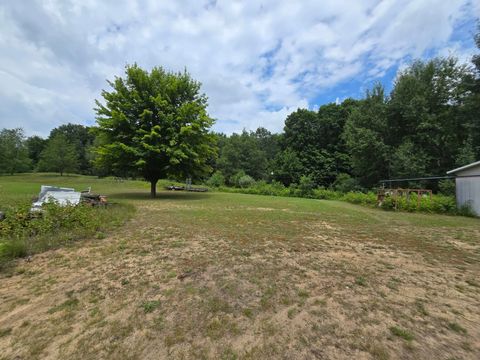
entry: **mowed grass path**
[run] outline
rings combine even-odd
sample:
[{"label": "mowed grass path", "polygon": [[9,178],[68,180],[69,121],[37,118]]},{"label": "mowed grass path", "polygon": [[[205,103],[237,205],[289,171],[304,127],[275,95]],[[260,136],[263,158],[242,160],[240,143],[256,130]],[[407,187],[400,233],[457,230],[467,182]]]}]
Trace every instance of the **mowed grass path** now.
[{"label": "mowed grass path", "polygon": [[340,202],[219,193],[196,194],[162,191],[157,199],[148,198],[148,184],[140,182],[119,182],[83,177],[25,176],[0,178],[0,202],[13,202],[21,194],[25,199],[38,192],[39,183],[72,186],[81,189],[91,185],[94,191],[108,194],[113,201],[128,201],[138,208],[133,219],[101,240],[87,239],[69,247],[35,255],[30,263],[20,259],[15,268],[0,277],[0,359],[291,359],[480,359],[480,220],[469,218],[386,212]]}]

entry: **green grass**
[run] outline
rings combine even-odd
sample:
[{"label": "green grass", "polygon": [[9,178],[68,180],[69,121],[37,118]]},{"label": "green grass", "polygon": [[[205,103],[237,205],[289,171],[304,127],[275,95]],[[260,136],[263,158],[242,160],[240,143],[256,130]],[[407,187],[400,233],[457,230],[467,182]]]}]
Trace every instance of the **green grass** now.
[{"label": "green grass", "polygon": [[[142,181],[117,181],[112,178],[99,179],[95,177],[74,175],[60,177],[54,174],[23,174],[19,175],[0,177],[0,210],[6,210],[30,203],[32,198],[37,195],[42,184],[70,187],[80,190],[91,187],[94,192],[108,195],[110,202],[120,204],[117,208],[113,207],[102,213],[101,229],[91,230],[77,229],[71,233],[58,233],[59,240],[43,244],[39,241],[38,249],[30,250],[34,253],[69,242],[69,238],[76,239],[94,237],[100,240],[105,237],[108,229],[117,227],[123,220],[131,215],[132,208],[130,204],[140,201],[158,201],[174,199],[179,202],[190,201],[199,205],[176,214],[180,221],[189,221],[194,218],[198,229],[208,232],[212,221],[226,235],[236,238],[248,237],[248,233],[252,231],[261,236],[282,239],[295,239],[299,229],[291,225],[300,215],[305,225],[321,216],[324,221],[343,227],[344,235],[359,236],[365,234],[375,238],[379,236],[387,241],[408,239],[403,243],[408,247],[424,248],[433,246],[433,255],[440,252],[445,253],[450,249],[442,249],[428,239],[417,240],[414,231],[399,235],[397,230],[413,226],[419,229],[440,228],[444,229],[455,228],[460,232],[463,226],[462,237],[469,240],[469,230],[478,225],[478,219],[437,215],[386,212],[338,201],[333,201],[223,193],[212,193],[202,194],[175,192],[160,192],[157,199],[149,199],[149,184]],[[10,245],[9,258],[28,255],[24,244],[18,242]],[[170,243],[171,248],[181,247],[185,244],[182,240],[175,240]],[[173,182],[165,180],[159,182],[158,189]],[[268,208],[270,211],[261,211],[259,215],[255,208]],[[0,249],[5,246],[0,240]],[[236,206],[231,207],[233,198]],[[452,250],[452,257],[457,256]],[[300,231],[304,227],[300,223]]]},{"label": "green grass", "polygon": [[[286,197],[298,197],[314,199],[339,200],[373,208],[379,208],[377,202],[377,195],[371,191],[367,193],[357,192],[350,192],[346,193],[320,188],[305,192],[295,187],[286,188],[281,183],[269,184],[261,180],[249,187],[239,188],[221,186],[216,190],[232,193],[240,193],[256,195],[270,195]],[[468,216],[475,217],[475,215],[470,208],[457,208],[454,196],[446,196],[439,194],[435,194],[430,197],[422,197],[420,203],[414,195],[408,199],[404,196],[397,199],[387,196],[380,207],[385,210],[395,210],[408,212],[431,213]]]},{"label": "green grass", "polygon": [[458,333],[467,334],[467,330],[463,327],[457,323],[455,322],[452,322],[448,323],[448,328],[453,331]]},{"label": "green grass", "polygon": [[147,301],[143,302],[141,306],[146,314],[152,312],[160,306],[160,301],[156,300],[151,300],[153,301]]},{"label": "green grass", "polygon": [[362,276],[358,276],[355,280],[355,283],[360,286],[366,286],[367,284],[366,278]]},{"label": "green grass", "polygon": [[405,329],[400,328],[396,326],[392,326],[394,327],[390,327],[390,332],[394,335],[403,339],[407,341],[412,341],[415,337],[412,333]]},{"label": "green grass", "polygon": [[[193,193],[160,191],[167,181],[160,183],[158,198],[150,199],[148,184],[140,181],[117,181],[84,176],[58,177],[46,173],[0,177],[0,207],[13,206],[37,194],[41,184],[70,186],[80,190],[91,186],[93,191],[105,194],[121,209],[135,209],[128,221],[90,233],[79,233],[74,242],[60,242],[55,246],[63,249],[14,263],[12,273],[0,273],[0,281],[6,279],[8,286],[0,287],[0,322],[13,330],[0,339],[6,357],[46,358],[52,349],[59,349],[58,357],[76,359],[114,358],[225,358],[254,359],[335,357],[346,358],[365,352],[378,359],[409,357],[420,358],[446,347],[466,358],[474,356],[465,349],[464,343],[474,343],[480,320],[476,311],[480,294],[477,281],[480,258],[477,219],[429,214],[389,212],[339,201],[215,192]],[[444,319],[445,304],[451,302],[462,312],[454,326]],[[118,221],[115,205],[104,222]],[[404,324],[386,330],[384,324]],[[458,293],[456,285],[462,285],[463,294]]]},{"label": "green grass", "polygon": [[[29,255],[70,244],[79,239],[92,238],[100,240],[106,237],[106,231],[120,227],[133,213],[134,207],[126,202],[121,200],[121,196],[117,196],[113,193],[110,200],[113,204],[105,208],[93,208],[85,206],[80,206],[73,208],[61,208],[53,206],[48,206],[45,214],[39,218],[29,219],[29,209],[33,198],[38,194],[41,184],[56,185],[66,187],[74,187],[78,192],[92,186],[93,192],[104,193],[115,188],[111,179],[100,180],[94,177],[76,176],[65,176],[61,177],[48,174],[22,174],[24,175],[4,176],[0,177],[0,210],[6,214],[7,219],[0,223],[0,268],[5,267],[12,259]],[[122,189],[131,188],[141,188],[142,182],[129,182],[122,185]]]},{"label": "green grass", "polygon": [[48,313],[51,314],[61,311],[71,311],[75,310],[78,306],[80,301],[76,298],[69,298],[64,302],[60,304],[55,306],[48,310]]},{"label": "green grass", "polygon": [[0,329],[0,338],[3,337],[5,337],[11,334],[12,330],[12,328],[2,328],[4,329]]},{"label": "green grass", "polygon": [[[78,191],[87,190],[90,186],[93,192],[108,195],[110,201],[114,202],[127,203],[128,196],[123,195],[135,192],[141,192],[146,198],[149,193],[149,184],[143,181],[118,181],[111,177],[104,178],[100,178],[92,176],[74,175],[69,175],[59,176],[58,174],[42,173],[34,173],[30,174],[19,174],[11,176],[0,176],[0,202],[1,210],[7,210],[13,207],[26,203],[30,204],[33,198],[39,194],[41,185],[48,185],[64,187],[72,187]],[[167,181],[160,181],[158,187],[164,186],[171,183]]]}]

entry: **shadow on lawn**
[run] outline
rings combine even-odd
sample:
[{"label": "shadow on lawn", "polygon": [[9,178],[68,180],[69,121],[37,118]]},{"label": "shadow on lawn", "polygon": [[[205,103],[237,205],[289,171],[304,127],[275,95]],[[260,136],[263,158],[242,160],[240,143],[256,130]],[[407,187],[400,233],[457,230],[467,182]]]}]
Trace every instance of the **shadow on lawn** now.
[{"label": "shadow on lawn", "polygon": [[157,192],[156,198],[151,198],[149,191],[136,191],[134,192],[114,193],[109,195],[109,197],[113,198],[131,200],[153,201],[170,200],[188,201],[193,200],[202,200],[210,198],[212,194],[204,193],[187,192],[179,191],[163,191]]}]

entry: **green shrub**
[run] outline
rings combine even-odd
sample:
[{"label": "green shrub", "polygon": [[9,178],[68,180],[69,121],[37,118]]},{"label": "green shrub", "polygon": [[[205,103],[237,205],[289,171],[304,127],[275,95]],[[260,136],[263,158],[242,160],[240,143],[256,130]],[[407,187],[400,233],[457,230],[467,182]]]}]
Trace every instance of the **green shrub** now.
[{"label": "green shrub", "polygon": [[241,188],[248,188],[252,187],[255,183],[255,181],[251,176],[247,175],[244,175],[237,179],[237,186]]},{"label": "green shrub", "polygon": [[403,196],[395,198],[391,196],[387,196],[381,206],[382,209],[387,210],[397,210],[411,212],[433,213],[442,214],[470,216],[474,216],[474,214],[469,206],[461,208],[457,208],[455,198],[451,196],[446,196],[439,194],[434,194],[432,197],[425,195],[421,197],[419,201],[416,195],[412,195],[409,197]]},{"label": "green shrub", "polygon": [[335,182],[333,184],[334,189],[339,192],[346,193],[354,191],[359,191],[361,190],[361,186],[359,184],[357,179],[353,178],[348,174],[344,173],[340,173],[336,178]]},{"label": "green shrub", "polygon": [[439,190],[440,193],[447,196],[454,196],[455,194],[456,185],[455,184],[455,180],[451,179],[443,179],[445,180],[440,180],[438,184]]},{"label": "green shrub", "polygon": [[294,183],[291,183],[288,188],[288,194],[287,196],[295,197],[300,196],[300,191],[298,189],[298,184]]},{"label": "green shrub", "polygon": [[284,185],[280,183],[275,181],[271,183],[268,183],[264,181],[259,181],[254,184],[251,188],[251,192],[250,193],[258,195],[284,196],[286,196],[287,192],[287,190]]},{"label": "green shrub", "polygon": [[42,214],[30,214],[29,209],[30,205],[25,204],[15,209],[11,209],[7,212],[5,221],[0,222],[0,267],[13,258],[22,257],[67,244],[78,239],[93,236],[98,233],[123,223],[133,212],[133,206],[119,205],[104,207],[91,207],[86,205],[70,206],[61,207],[54,203],[44,204]]},{"label": "green shrub", "polygon": [[351,192],[344,194],[341,198],[341,200],[346,201],[350,203],[368,206],[375,206],[377,203],[377,199],[376,195],[372,192],[367,193],[357,192]]},{"label": "green shrub", "polygon": [[342,195],[338,192],[320,187],[322,188],[318,188],[313,191],[313,196],[315,199],[328,200],[335,200],[340,199]]},{"label": "green shrub", "polygon": [[297,196],[302,197],[308,198],[312,198],[314,193],[315,185],[315,184],[311,176],[307,176],[303,175],[300,179],[298,186]]},{"label": "green shrub", "polygon": [[245,176],[247,175],[244,170],[240,170],[229,178],[229,183],[231,186],[240,187],[241,187],[239,183],[240,179]]},{"label": "green shrub", "polygon": [[385,210],[394,210],[396,205],[395,206],[395,202],[393,198],[394,197],[386,197],[381,205],[381,208]]},{"label": "green shrub", "polygon": [[225,185],[225,178],[221,171],[216,171],[207,181],[207,185],[211,187],[219,187]]}]

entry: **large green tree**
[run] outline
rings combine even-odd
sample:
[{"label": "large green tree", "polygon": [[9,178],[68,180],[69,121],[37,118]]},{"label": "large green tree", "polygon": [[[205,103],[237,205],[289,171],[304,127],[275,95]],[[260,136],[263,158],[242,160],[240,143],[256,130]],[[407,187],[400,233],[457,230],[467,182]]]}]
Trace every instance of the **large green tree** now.
[{"label": "large green tree", "polygon": [[149,72],[136,65],[126,65],[124,78],[116,77],[114,81],[108,81],[112,91],[102,90],[103,103],[97,100],[96,108],[98,128],[96,129],[100,144],[96,150],[96,165],[116,174],[132,174],[144,177],[151,185],[151,196],[156,197],[156,184],[161,177],[200,177],[212,170],[207,162],[215,152],[215,136],[208,131],[215,121],[208,116],[206,109],[207,105],[207,98],[200,90],[201,84],[193,79],[187,72],[177,73],[169,72],[160,67],[155,67]]},{"label": "large green tree", "polygon": [[[346,121],[351,112],[358,106],[358,101],[347,99],[341,104],[332,103],[321,106],[317,112],[304,109],[300,109],[288,116],[285,122],[284,134],[282,142],[284,151],[288,151],[288,156],[278,156],[277,163],[282,169],[276,177],[287,185],[290,181],[303,175],[308,176],[314,181],[316,185],[329,186],[334,182],[339,173],[351,173],[350,159],[343,134]],[[291,176],[286,176],[285,170],[290,167],[302,172]],[[301,167],[296,161],[300,161]]]},{"label": "large green tree", "polygon": [[275,159],[277,155],[281,150],[280,146],[282,135],[273,133],[263,127],[259,127],[256,131],[251,133],[252,137],[253,135],[257,141],[259,149],[264,152],[267,160],[267,177],[270,178],[273,171],[275,171]]},{"label": "large green tree", "polygon": [[[465,113],[465,105],[471,93],[468,85],[472,80],[472,73],[467,65],[459,63],[455,57],[437,58],[425,62],[416,61],[398,75],[388,106],[388,131],[387,140],[390,145],[396,148],[407,142],[412,144],[418,160],[424,162],[424,171],[415,173],[420,176],[443,174],[454,166],[457,158],[462,147],[467,146],[468,139],[472,131],[471,121],[468,117],[474,116],[472,112]],[[392,175],[398,177],[404,172],[397,173],[394,171]]]},{"label": "large green tree", "polygon": [[41,152],[42,152],[47,144],[47,140],[46,140],[37,135],[29,137],[26,139],[26,144],[28,151],[28,155],[32,162],[32,169],[36,169],[39,161]]},{"label": "large green tree", "polygon": [[218,169],[224,174],[229,182],[233,175],[243,170],[248,175],[258,180],[267,178],[268,162],[266,152],[261,149],[259,140],[254,133],[250,133],[244,130],[241,134],[234,133],[229,137],[223,140],[217,164]]},{"label": "large green tree", "polygon": [[63,134],[67,138],[70,143],[74,145],[78,156],[78,171],[83,174],[91,174],[93,170],[89,154],[90,149],[93,145],[95,138],[94,134],[91,132],[89,127],[77,124],[68,123],[53,129],[50,133],[50,138],[54,137],[59,134]]},{"label": "large green tree", "polygon": [[41,153],[38,167],[40,171],[52,171],[60,173],[61,177],[65,172],[76,172],[78,169],[78,157],[75,146],[67,140],[67,138],[64,134],[60,133],[49,139],[45,148]]},{"label": "large green tree", "polygon": [[14,174],[14,173],[27,171],[30,167],[31,162],[28,156],[28,150],[25,141],[24,131],[20,128],[15,129],[2,129],[0,132],[0,173]]},{"label": "large green tree", "polygon": [[387,143],[386,139],[388,132],[387,113],[387,103],[383,88],[380,84],[376,84],[371,91],[367,91],[366,98],[360,102],[358,108],[354,109],[348,119],[345,126],[345,139],[351,157],[353,172],[359,179],[362,185],[366,187],[371,187],[377,184],[380,179],[389,177],[389,166],[391,150]]},{"label": "large green tree", "polygon": [[[479,52],[472,57],[473,69],[473,75],[468,87],[471,93],[466,101],[466,105],[464,108],[464,114],[468,121],[468,128],[470,135],[470,144],[466,144],[463,146],[471,146],[472,155],[478,160],[480,160],[480,82],[480,22],[478,22],[477,28],[477,32],[474,38],[477,49]],[[462,152],[466,151],[462,148]],[[462,153],[457,156],[460,157]]]},{"label": "large green tree", "polygon": [[294,150],[288,148],[283,151],[277,154],[275,161],[275,169],[273,172],[273,178],[287,186],[294,183],[299,183],[301,177],[304,172],[304,168],[297,154]]}]

